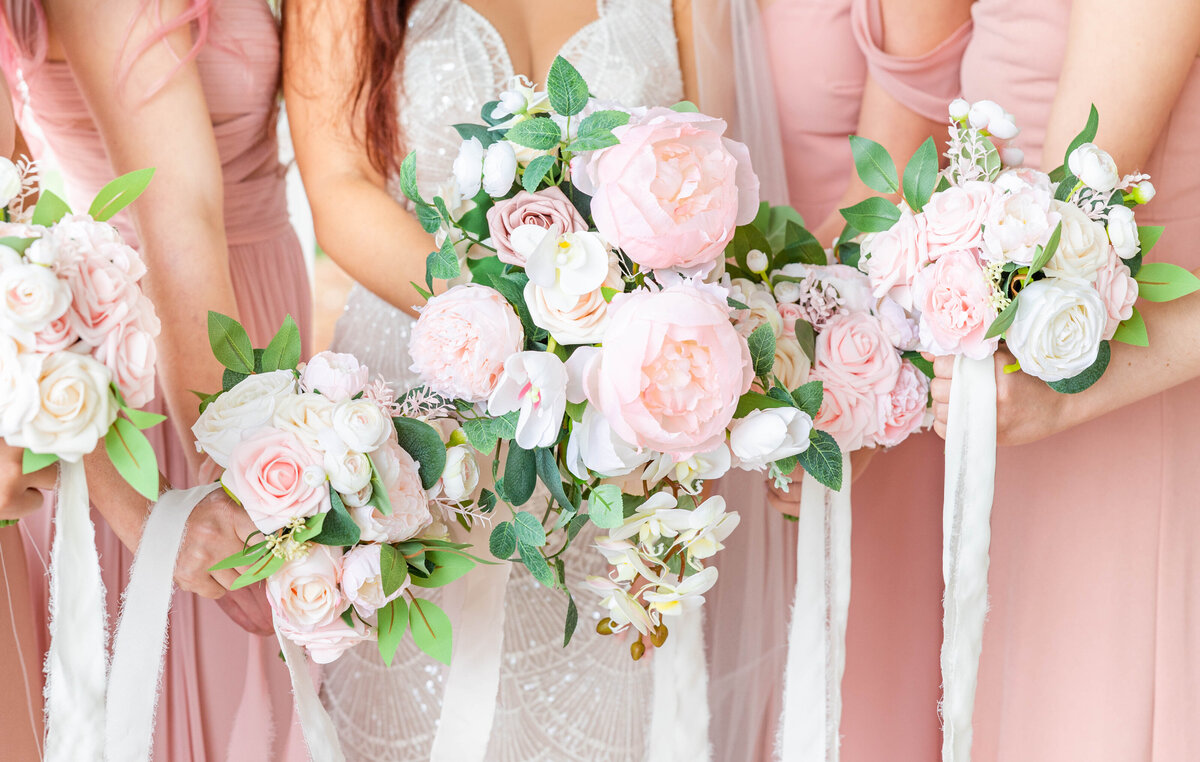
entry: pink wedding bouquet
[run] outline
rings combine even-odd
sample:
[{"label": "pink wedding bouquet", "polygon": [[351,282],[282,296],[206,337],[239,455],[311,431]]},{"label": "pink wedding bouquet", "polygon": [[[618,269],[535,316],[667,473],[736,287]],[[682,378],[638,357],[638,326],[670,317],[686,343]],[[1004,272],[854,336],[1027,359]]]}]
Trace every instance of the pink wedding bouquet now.
[{"label": "pink wedding bouquet", "polygon": [[421,589],[443,586],[469,572],[477,562],[464,545],[447,540],[446,522],[469,511],[470,495],[479,477],[472,451],[420,418],[420,411],[399,405],[383,380],[370,381],[369,370],[350,355],[322,351],[302,365],[299,332],[290,316],[265,349],[253,349],[246,331],[233,319],[210,312],[209,329],[213,352],[226,368],[222,392],[206,397],[194,429],[197,448],[223,470],[219,482],[246,511],[262,538],[213,568],[245,568],[234,588],[264,579],[279,633],[306,649],[315,662],[327,664],[358,643],[375,639],[384,662],[390,663],[408,627],[417,646],[435,659],[450,663],[451,623],[439,607],[415,594]]},{"label": "pink wedding bouquet", "polygon": [[[564,573],[562,552],[588,521],[607,531],[595,544],[611,565],[609,576],[590,580],[610,613],[598,626],[603,634],[633,627],[659,645],[667,638],[666,619],[699,605],[718,577],[712,559],[739,520],[720,497],[701,498],[701,485],[735,467],[787,474],[800,462],[827,485],[841,484],[841,455],[834,440],[812,424],[821,402],[820,386],[777,383],[777,332],[771,324],[741,331],[747,309],[722,273],[729,246],[767,219],[746,147],[724,136],[725,123],[696,112],[694,106],[624,109],[592,99],[580,74],[561,57],[552,66],[544,94],[522,80],[483,109],[483,125],[455,125],[464,141],[454,164],[454,187],[429,203],[418,193],[414,155],[404,161],[399,184],[426,230],[439,236],[439,249],[428,256],[424,306],[411,338],[412,366],[424,382],[418,393],[439,397],[479,453],[506,452],[492,464],[496,490],[483,492],[480,503],[511,505],[513,518],[495,522],[489,545],[496,558],[520,560],[539,582],[569,594],[565,641],[569,641],[578,617]],[[524,510],[539,481],[549,498],[544,516]],[[433,280],[449,281],[451,287],[434,297]],[[635,659],[641,655],[641,641],[631,644]]]},{"label": "pink wedding bouquet", "polygon": [[1146,346],[1146,327],[1134,305],[1138,297],[1163,302],[1198,290],[1200,281],[1180,266],[1142,261],[1161,234],[1163,228],[1137,225],[1133,208],[1152,199],[1155,191],[1146,174],[1120,176],[1111,157],[1092,142],[1099,121],[1094,107],[1085,130],[1070,144],[1063,166],[1048,174],[1019,166],[1023,156],[1017,148],[999,148],[995,139],[1009,140],[1018,133],[1011,116],[990,100],[969,104],[959,99],[950,106],[949,167],[940,175],[931,142],[920,150],[898,181],[894,164],[881,145],[855,138],[855,158],[861,178],[874,189],[903,195],[901,206],[877,197],[842,211],[851,226],[869,234],[862,242],[860,266],[869,278],[876,298],[888,297],[918,317],[919,347],[932,354],[986,358],[1003,342],[1018,361],[1013,367],[1040,378],[1062,393],[1082,392],[1102,376],[1110,358],[1110,340]]},{"label": "pink wedding bouquet", "polygon": [[24,468],[27,473],[58,462],[77,463],[103,440],[110,459],[124,478],[148,498],[158,497],[159,477],[155,455],[142,430],[161,422],[164,416],[139,410],[154,398],[156,338],[161,328],[153,306],[138,284],[147,271],[138,253],[124,243],[108,220],[142,193],[154,171],[134,172],[113,181],[99,193],[87,214],[72,214],[63,200],[45,190],[33,209],[24,206],[36,189],[31,165],[23,161],[19,168],[6,160],[0,164],[0,194],[6,203],[0,228],[0,435],[11,446],[25,448]]}]

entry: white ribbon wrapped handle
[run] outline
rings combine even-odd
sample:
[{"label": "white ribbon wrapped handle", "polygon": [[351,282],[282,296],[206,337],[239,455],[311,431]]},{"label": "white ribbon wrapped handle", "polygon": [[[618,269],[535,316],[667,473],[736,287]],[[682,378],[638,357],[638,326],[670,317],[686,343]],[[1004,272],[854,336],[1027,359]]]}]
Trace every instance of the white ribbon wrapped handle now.
[{"label": "white ribbon wrapped handle", "polygon": [[972,739],[972,719],[987,602],[987,576],[989,563],[990,523],[996,460],[996,387],[993,357],[975,361],[959,356],[955,362],[947,426],[943,529],[944,639],[941,652],[943,741],[942,758],[946,762],[969,762]]}]

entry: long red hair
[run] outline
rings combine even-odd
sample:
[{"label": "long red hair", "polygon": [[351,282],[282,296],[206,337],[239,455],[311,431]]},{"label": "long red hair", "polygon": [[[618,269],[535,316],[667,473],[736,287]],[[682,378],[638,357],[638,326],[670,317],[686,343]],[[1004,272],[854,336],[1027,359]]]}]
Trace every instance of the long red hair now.
[{"label": "long red hair", "polygon": [[371,166],[386,176],[395,176],[402,161],[398,106],[399,89],[396,83],[409,14],[413,0],[366,0],[364,4],[363,27],[359,32],[358,69],[352,103],[353,111],[363,113],[363,140]]}]

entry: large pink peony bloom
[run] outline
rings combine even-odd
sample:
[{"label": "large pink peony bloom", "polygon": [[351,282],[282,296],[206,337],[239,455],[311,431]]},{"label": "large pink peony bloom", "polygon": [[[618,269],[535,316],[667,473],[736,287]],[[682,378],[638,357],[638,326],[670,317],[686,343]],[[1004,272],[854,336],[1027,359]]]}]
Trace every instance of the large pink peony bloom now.
[{"label": "large pink peony bloom", "polygon": [[667,453],[678,459],[709,451],[721,444],[741,394],[747,391],[754,380],[747,345],[732,326],[723,290],[683,280],[660,291],[640,291],[615,297],[611,306],[610,319],[599,355],[593,360],[585,383],[588,398],[598,407],[618,436],[636,447]]},{"label": "large pink peony bloom", "polygon": [[752,222],[759,205],[759,182],[753,171],[747,146],[724,137],[726,122],[696,113],[680,113],[664,108],[653,108],[613,131],[621,143],[580,157],[572,164],[572,178],[578,188],[593,196],[591,212],[599,234],[642,266],[655,269],[670,268],[706,273],[721,258],[736,226]]},{"label": "large pink peony bloom", "polygon": [[929,389],[929,379],[910,362],[904,360],[894,388],[890,392],[879,397],[879,413],[881,426],[876,435],[877,444],[887,447],[898,445],[911,434],[918,430],[923,423],[927,409]]},{"label": "large pink peony bloom", "polygon": [[433,392],[472,402],[485,401],[495,388],[508,357],[524,348],[524,337],[521,325],[513,309],[496,290],[481,285],[460,285],[430,299],[413,328],[409,348],[413,363],[411,368]]},{"label": "large pink peony bloom", "polygon": [[974,359],[981,359],[993,353],[998,345],[998,338],[986,339],[985,335],[998,313],[992,301],[994,288],[974,254],[967,251],[950,251],[940,257],[937,262],[921,271],[914,283],[915,307],[921,313],[920,336],[923,349],[937,355],[962,354]]}]

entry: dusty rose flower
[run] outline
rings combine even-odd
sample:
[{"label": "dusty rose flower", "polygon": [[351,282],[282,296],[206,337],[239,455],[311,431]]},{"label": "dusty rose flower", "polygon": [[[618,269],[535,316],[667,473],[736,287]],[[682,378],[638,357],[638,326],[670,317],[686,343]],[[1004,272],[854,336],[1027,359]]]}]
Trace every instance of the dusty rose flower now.
[{"label": "dusty rose flower", "polygon": [[487,211],[487,219],[493,243],[500,261],[517,266],[525,266],[525,257],[514,250],[510,239],[513,231],[524,225],[533,225],[547,230],[554,225],[558,225],[560,232],[584,232],[588,230],[587,223],[563,192],[556,185],[534,193],[522,190],[509,199],[498,201]]}]

